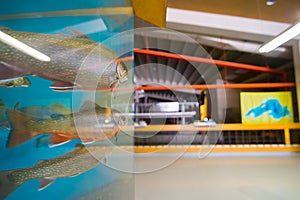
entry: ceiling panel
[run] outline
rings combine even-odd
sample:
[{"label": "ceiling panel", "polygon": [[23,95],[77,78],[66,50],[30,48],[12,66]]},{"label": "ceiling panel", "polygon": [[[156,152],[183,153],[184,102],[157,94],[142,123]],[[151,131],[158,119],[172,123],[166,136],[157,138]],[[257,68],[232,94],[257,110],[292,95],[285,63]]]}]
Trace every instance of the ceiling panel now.
[{"label": "ceiling panel", "polygon": [[168,0],[168,7],[182,9],[213,13],[251,18],[273,21],[287,23],[293,23],[300,19],[300,0],[276,0],[275,4],[271,6],[266,6],[266,0]]}]

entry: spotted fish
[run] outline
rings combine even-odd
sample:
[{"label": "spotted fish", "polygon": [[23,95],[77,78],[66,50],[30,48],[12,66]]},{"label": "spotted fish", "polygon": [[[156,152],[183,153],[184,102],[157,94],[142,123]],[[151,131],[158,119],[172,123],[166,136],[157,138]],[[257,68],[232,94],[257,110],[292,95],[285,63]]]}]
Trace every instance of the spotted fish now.
[{"label": "spotted fish", "polygon": [[73,139],[80,139],[84,143],[91,143],[91,142],[107,140],[116,137],[120,130],[120,125],[125,124],[125,119],[121,116],[115,117],[114,114],[118,112],[113,109],[113,114],[109,114],[106,112],[106,108],[101,107],[93,102],[87,100],[81,107],[79,111],[64,115],[52,115],[51,118],[45,119],[30,116],[17,110],[7,109],[7,116],[11,129],[7,143],[7,148],[15,147],[39,135],[47,133],[51,134],[51,146],[55,146],[63,144]]},{"label": "spotted fish", "polygon": [[[40,119],[44,119],[57,118],[64,115],[73,113],[72,112],[72,110],[65,107],[60,103],[55,103],[48,106],[32,106],[19,108],[20,103],[17,103],[15,107],[17,110],[27,115],[27,116],[31,116]],[[9,128],[9,124],[8,121],[6,111],[8,109],[3,102],[1,98],[0,100],[0,127],[3,126]]]},{"label": "spotted fish", "polygon": [[113,88],[119,83],[127,80],[127,69],[124,63],[120,61],[119,56],[113,50],[102,44],[95,42],[83,34],[78,33],[78,31],[70,30],[74,33],[73,37],[62,34],[45,34],[30,32],[15,31],[5,27],[0,27],[0,31],[12,37],[50,57],[50,61],[41,61],[5,43],[0,42],[0,71],[5,72],[0,75],[2,79],[12,78],[29,74],[38,76],[50,80],[54,81],[51,88],[56,90],[79,89]]},{"label": "spotted fish", "polygon": [[79,175],[92,169],[98,165],[102,162],[105,162],[106,157],[110,154],[113,150],[111,146],[98,145],[89,146],[77,145],[75,150],[73,151],[50,160],[41,160],[34,166],[27,168],[11,170],[3,171],[0,172],[0,199],[3,199],[9,195],[18,187],[25,182],[30,180],[39,179],[40,183],[39,190],[43,190],[52,183],[58,178],[71,177]]}]

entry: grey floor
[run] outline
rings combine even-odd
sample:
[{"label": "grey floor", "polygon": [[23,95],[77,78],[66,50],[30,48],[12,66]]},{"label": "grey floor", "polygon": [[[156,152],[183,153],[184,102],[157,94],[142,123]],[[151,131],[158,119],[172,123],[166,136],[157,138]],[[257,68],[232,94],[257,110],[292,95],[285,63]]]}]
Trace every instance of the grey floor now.
[{"label": "grey floor", "polygon": [[[141,173],[135,176],[135,200],[213,200],[218,199],[241,200],[245,199],[262,200],[277,200],[281,199],[296,200],[300,200],[300,154],[245,154],[213,154],[206,158],[202,159],[198,159],[196,155],[187,155],[178,159],[173,155],[149,156],[137,156],[135,160],[137,169],[145,168],[144,172],[140,170]],[[176,160],[173,164],[166,164],[173,160]],[[152,169],[157,169],[153,172],[148,172]]]}]

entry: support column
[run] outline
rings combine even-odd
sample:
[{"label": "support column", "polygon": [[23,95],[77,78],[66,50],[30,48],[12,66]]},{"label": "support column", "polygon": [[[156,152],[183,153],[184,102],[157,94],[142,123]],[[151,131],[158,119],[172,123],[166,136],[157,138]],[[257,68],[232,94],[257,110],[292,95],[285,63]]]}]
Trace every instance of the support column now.
[{"label": "support column", "polygon": [[297,40],[293,46],[293,52],[294,66],[295,78],[296,88],[297,96],[298,114],[298,118],[300,118],[300,41]]},{"label": "support column", "polygon": [[153,24],[159,27],[164,28],[166,27],[166,14],[167,4],[167,0],[132,0],[132,2],[134,9],[135,16],[144,20],[149,23]]},{"label": "support column", "polygon": [[289,128],[285,128],[284,131],[285,139],[285,143],[286,145],[290,145],[291,143],[290,135],[290,131]]}]

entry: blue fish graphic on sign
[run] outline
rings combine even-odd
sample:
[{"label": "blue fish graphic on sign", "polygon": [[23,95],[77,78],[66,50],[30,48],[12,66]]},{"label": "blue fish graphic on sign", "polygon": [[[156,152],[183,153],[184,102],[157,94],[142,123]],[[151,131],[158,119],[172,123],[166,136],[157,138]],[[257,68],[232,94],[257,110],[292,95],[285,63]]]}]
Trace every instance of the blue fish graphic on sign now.
[{"label": "blue fish graphic on sign", "polygon": [[245,115],[245,117],[249,117],[249,116],[253,115],[253,118],[255,118],[259,117],[265,113],[266,113],[274,119],[278,120],[287,116],[291,118],[291,113],[288,109],[287,106],[283,106],[281,105],[279,100],[277,99],[269,99],[264,102],[263,102],[258,106],[248,111]]}]

